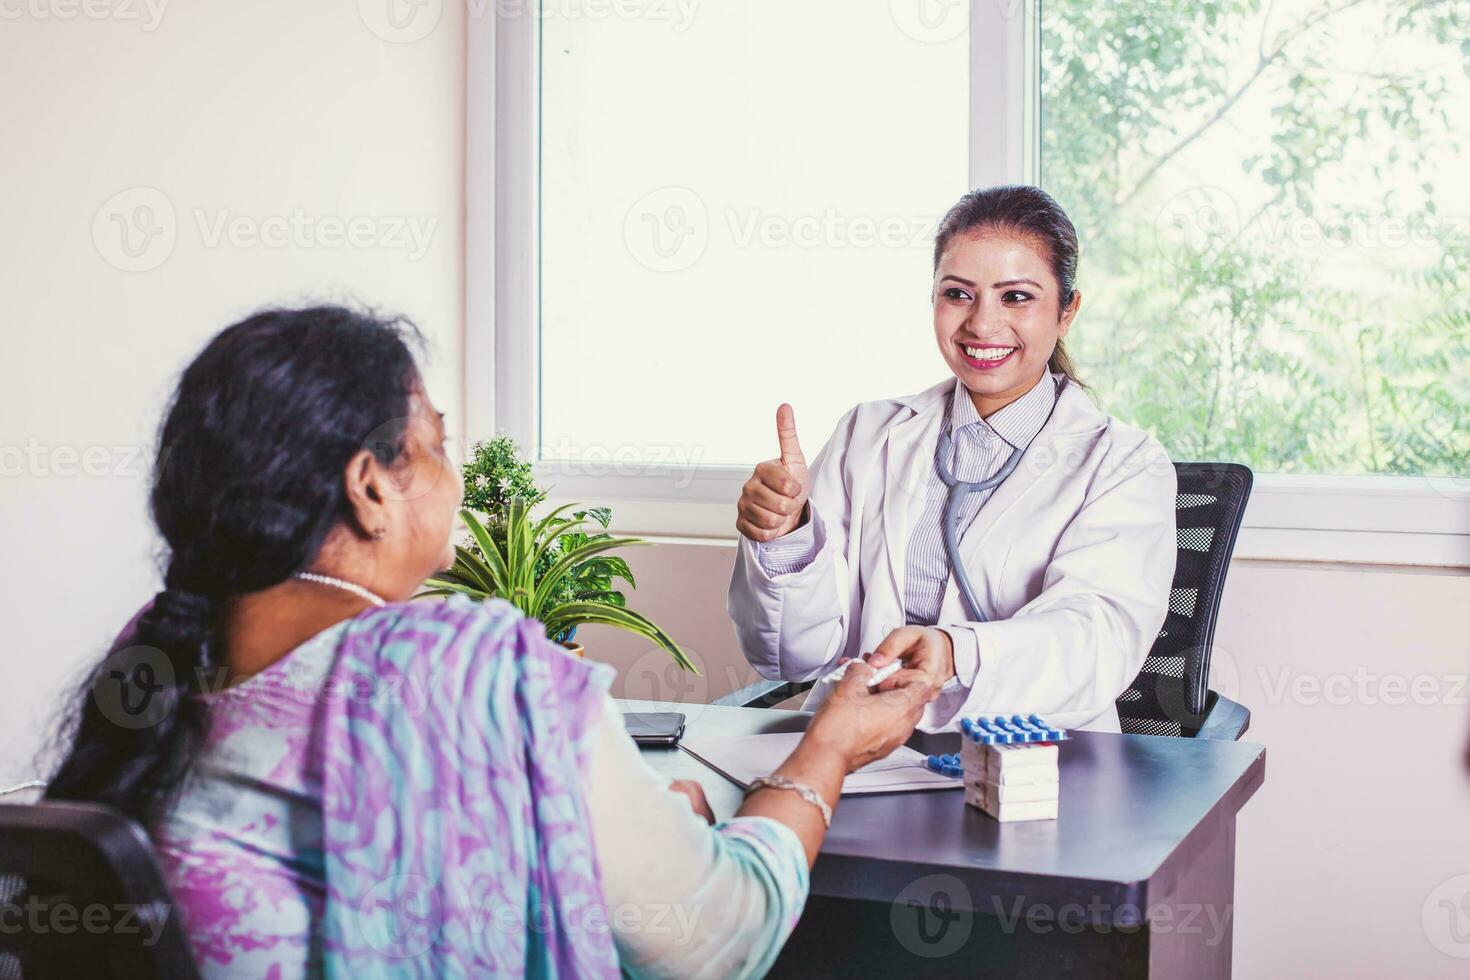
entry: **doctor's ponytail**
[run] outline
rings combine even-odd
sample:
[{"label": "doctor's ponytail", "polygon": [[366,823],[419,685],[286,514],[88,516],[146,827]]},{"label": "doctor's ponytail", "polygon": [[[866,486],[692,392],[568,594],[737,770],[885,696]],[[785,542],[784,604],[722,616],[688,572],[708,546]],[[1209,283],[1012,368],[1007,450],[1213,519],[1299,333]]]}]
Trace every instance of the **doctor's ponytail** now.
[{"label": "doctor's ponytail", "polygon": [[[936,235],[933,261],[936,271],[944,251],[954,237],[984,229],[1006,230],[1030,238],[1042,246],[1059,286],[1059,313],[1071,303],[1075,294],[1079,247],[1076,229],[1063,209],[1049,194],[1037,187],[1024,185],[1001,185],[969,192],[952,207],[941,221]],[[1062,374],[1079,387],[1086,387],[1079,378],[1060,338],[1048,362],[1049,371]]]}]

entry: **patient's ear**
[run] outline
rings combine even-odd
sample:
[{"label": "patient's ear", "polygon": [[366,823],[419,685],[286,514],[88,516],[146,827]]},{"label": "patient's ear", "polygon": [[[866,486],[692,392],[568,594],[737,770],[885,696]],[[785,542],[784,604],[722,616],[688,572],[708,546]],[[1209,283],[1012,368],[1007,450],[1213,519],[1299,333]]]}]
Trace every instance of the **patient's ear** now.
[{"label": "patient's ear", "polygon": [[388,473],[374,455],[368,450],[361,450],[350,459],[344,471],[344,487],[346,496],[354,516],[355,530],[364,537],[381,538],[387,531],[389,520],[387,501],[390,497],[386,483]]}]

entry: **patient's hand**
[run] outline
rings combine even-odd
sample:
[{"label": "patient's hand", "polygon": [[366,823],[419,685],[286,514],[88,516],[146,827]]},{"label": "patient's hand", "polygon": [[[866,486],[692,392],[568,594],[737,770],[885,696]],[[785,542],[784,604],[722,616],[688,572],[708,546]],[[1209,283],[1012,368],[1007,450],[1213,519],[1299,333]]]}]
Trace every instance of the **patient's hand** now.
[{"label": "patient's hand", "polygon": [[695,813],[705,819],[707,823],[713,825],[716,821],[712,810],[709,805],[701,785],[697,782],[692,780],[674,780],[670,786],[671,790],[687,797]]},{"label": "patient's hand", "polygon": [[880,693],[877,687],[869,688],[867,682],[874,672],[866,662],[856,662],[851,665],[832,693],[817,709],[808,726],[804,742],[825,746],[843,759],[846,771],[851,772],[872,761],[885,757],[910,737],[926,703],[934,697],[918,683],[903,689]]}]

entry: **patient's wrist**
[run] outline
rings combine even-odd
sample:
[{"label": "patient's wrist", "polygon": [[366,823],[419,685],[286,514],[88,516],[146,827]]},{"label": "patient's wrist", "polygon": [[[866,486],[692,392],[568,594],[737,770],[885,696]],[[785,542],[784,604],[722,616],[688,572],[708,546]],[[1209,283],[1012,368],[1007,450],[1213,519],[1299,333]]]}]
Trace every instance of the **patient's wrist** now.
[{"label": "patient's wrist", "polygon": [[818,719],[814,719],[797,748],[777,772],[798,778],[797,773],[831,776],[835,772],[839,781],[851,770],[853,761],[859,753],[855,750],[855,739],[849,734],[832,731]]}]

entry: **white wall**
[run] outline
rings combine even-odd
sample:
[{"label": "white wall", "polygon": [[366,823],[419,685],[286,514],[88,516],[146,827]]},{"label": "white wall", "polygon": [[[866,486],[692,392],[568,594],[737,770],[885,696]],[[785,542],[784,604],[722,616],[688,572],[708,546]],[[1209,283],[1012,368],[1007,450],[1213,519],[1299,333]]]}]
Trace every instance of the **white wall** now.
[{"label": "white wall", "polygon": [[[212,333],[260,304],[319,298],[360,299],[406,313],[424,327],[436,350],[428,381],[452,419],[460,413],[463,270],[463,8],[447,3],[436,29],[416,43],[388,43],[367,28],[354,2],[168,3],[155,23],[143,4],[88,4],[92,18],[77,4],[41,0],[0,6],[0,485],[0,585],[6,624],[0,646],[0,785],[26,776],[59,685],[71,682],[131,611],[157,587],[145,504],[146,468],[132,453],[150,445],[171,377]],[[94,237],[94,218],[118,192],[130,192],[106,209],[128,217],[137,203],[151,203],[160,228],[174,215],[175,246],[160,235],[139,257],[147,271],[126,271],[117,228],[105,213]],[[306,224],[279,246],[209,236],[221,216],[271,233],[270,218],[299,211]],[[399,247],[392,234],[397,217],[431,228],[426,247]],[[338,244],[318,222],[358,220],[358,244]]]},{"label": "white wall", "polygon": [[[427,330],[438,352],[429,381],[452,416],[459,411],[462,277],[463,13],[447,3],[436,28],[416,43],[386,43],[365,27],[354,3],[257,2],[167,6],[155,30],[122,20],[44,20],[29,14],[0,23],[0,230],[0,506],[0,587],[6,626],[0,652],[0,784],[27,776],[57,692],[157,584],[144,505],[145,479],[129,450],[148,446],[171,376],[212,332],[259,303],[354,295],[409,313]],[[1469,935],[1470,875],[1470,787],[1461,759],[1470,712],[1462,679],[1470,672],[1470,574],[1241,562],[1232,569],[1219,636],[1217,685],[1254,709],[1252,738],[1268,745],[1267,783],[1241,816],[1236,952],[1239,976],[1451,976],[1462,966],[1430,942],[1423,916],[1446,949],[1448,901],[1464,903],[1460,925]],[[620,634],[591,628],[582,635],[594,655],[618,664],[628,694],[700,702],[755,678],[739,657],[722,602],[733,553],[727,544],[668,543],[630,556],[642,582],[635,603],[697,652],[706,674],[691,682],[664,672],[664,656]],[[318,239],[282,248],[207,243],[195,217],[289,215],[295,207],[316,218],[407,217],[437,223],[422,257],[393,246],[328,248]],[[92,234],[95,215],[113,195],[137,186],[160,189],[177,217],[177,243],[168,258],[147,271],[121,272],[116,235]],[[91,446],[112,475],[59,475]],[[1398,684],[1418,685],[1428,704],[1397,703]]]}]

